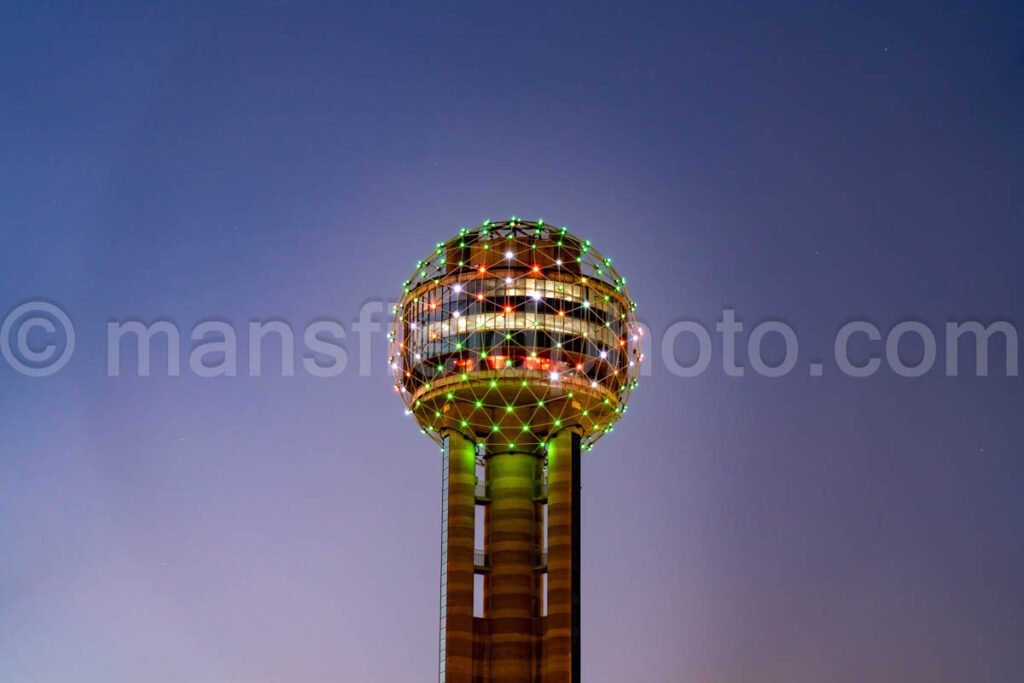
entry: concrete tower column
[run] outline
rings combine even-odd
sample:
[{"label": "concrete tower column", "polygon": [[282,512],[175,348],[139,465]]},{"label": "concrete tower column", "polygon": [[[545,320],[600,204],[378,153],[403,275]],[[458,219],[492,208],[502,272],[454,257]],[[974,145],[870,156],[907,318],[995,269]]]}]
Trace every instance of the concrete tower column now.
[{"label": "concrete tower column", "polygon": [[490,571],[486,578],[486,617],[489,623],[490,667],[489,683],[532,683],[533,677],[535,624],[539,614],[533,569],[539,548],[534,501],[534,490],[540,474],[541,462],[537,454],[518,452],[491,454],[487,460],[487,473],[491,494],[485,543],[490,558]]},{"label": "concrete tower column", "polygon": [[580,434],[570,431],[562,431],[548,442],[548,611],[543,648],[543,683],[580,683]]},{"label": "concrete tower column", "polygon": [[444,479],[442,486],[444,493],[442,540],[442,560],[441,591],[442,596],[441,637],[441,683],[472,683],[473,666],[474,547],[476,461],[475,444],[457,432],[447,431],[443,436]]}]

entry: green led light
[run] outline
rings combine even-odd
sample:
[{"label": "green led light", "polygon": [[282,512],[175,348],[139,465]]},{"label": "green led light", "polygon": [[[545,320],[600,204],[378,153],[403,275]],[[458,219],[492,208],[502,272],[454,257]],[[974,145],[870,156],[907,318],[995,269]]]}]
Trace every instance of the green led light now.
[{"label": "green led light", "polygon": [[475,407],[477,408],[481,408],[483,407],[483,403],[481,400],[477,400],[475,403]]}]

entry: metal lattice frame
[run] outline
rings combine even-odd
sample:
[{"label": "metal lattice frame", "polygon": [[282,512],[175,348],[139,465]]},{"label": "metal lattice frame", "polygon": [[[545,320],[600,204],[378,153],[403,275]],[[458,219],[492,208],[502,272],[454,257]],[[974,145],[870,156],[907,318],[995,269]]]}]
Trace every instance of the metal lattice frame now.
[{"label": "metal lattice frame", "polygon": [[427,258],[417,263],[415,275],[403,284],[403,297],[395,309],[393,330],[388,334],[395,387],[424,432],[440,444],[444,430],[454,430],[491,448],[503,450],[533,450],[563,428],[580,431],[586,449],[608,432],[626,409],[628,397],[636,386],[640,362],[640,329],[625,281],[592,245],[561,228],[513,217],[508,221],[486,222],[438,245]]}]

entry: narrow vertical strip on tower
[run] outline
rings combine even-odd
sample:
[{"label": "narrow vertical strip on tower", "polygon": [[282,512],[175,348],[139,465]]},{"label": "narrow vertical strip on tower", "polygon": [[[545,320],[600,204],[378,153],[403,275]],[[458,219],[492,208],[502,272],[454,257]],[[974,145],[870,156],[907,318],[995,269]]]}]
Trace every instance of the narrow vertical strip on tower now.
[{"label": "narrow vertical strip on tower", "polygon": [[443,438],[442,457],[442,526],[441,543],[442,547],[440,581],[440,632],[439,655],[439,683],[446,683],[447,635],[447,616],[448,550],[448,513],[450,482],[450,441],[447,436]]},{"label": "narrow vertical strip on tower", "polygon": [[581,679],[581,517],[581,438],[579,433],[573,431],[570,436],[572,460],[572,483],[571,487],[572,509],[572,554],[571,567],[572,579],[571,586],[572,622],[571,650],[572,664],[572,683],[579,683]]},{"label": "narrow vertical strip on tower", "polygon": [[443,436],[444,479],[442,487],[443,505],[440,646],[440,683],[472,683],[473,653],[474,531],[475,517],[475,444],[457,432],[448,432]]},{"label": "narrow vertical strip on tower", "polygon": [[550,440],[548,447],[548,610],[543,648],[543,683],[580,683],[580,452],[581,444],[580,435],[573,431],[562,431]]}]

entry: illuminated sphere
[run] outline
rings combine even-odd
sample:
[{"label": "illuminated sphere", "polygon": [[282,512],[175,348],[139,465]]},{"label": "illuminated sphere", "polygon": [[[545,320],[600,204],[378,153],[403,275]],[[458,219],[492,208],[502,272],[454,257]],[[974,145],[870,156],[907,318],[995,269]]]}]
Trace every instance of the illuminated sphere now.
[{"label": "illuminated sphere", "polygon": [[487,221],[440,244],[418,264],[412,277],[403,284],[403,296],[395,309],[394,326],[388,337],[395,389],[424,432],[439,442],[444,430],[455,430],[492,451],[534,451],[559,431],[573,428],[581,433],[584,447],[590,448],[621,416],[636,385],[640,361],[640,329],[624,278],[587,242],[560,227],[515,218],[505,221]]}]

